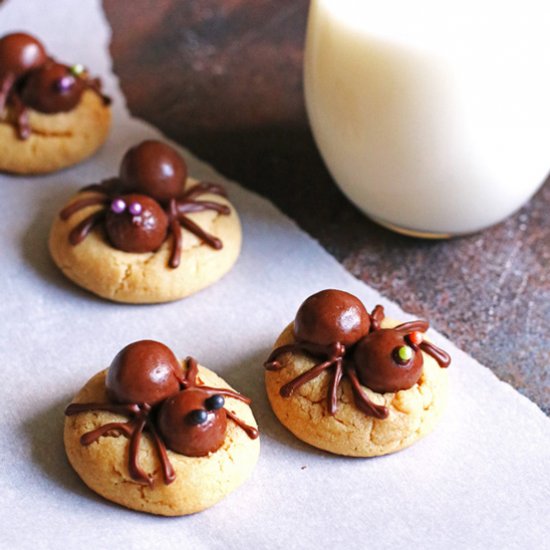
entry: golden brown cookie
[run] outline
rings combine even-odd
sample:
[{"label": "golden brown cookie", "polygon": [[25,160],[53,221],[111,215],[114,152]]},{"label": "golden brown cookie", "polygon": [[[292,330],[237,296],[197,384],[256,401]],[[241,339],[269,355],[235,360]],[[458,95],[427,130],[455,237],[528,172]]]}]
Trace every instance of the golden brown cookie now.
[{"label": "golden brown cookie", "polygon": [[0,37],[0,144],[2,153],[0,157],[0,171],[22,174],[42,174],[58,170],[77,163],[93,154],[106,139],[110,125],[111,113],[109,107],[110,99],[101,92],[101,80],[93,77],[83,64],[67,65],[56,61],[47,51],[39,39],[25,32],[13,32]]},{"label": "golden brown cookie", "polygon": [[[142,478],[129,470],[129,458],[131,434],[125,434],[123,429],[106,431],[92,442],[82,443],[95,430],[101,430],[106,424],[119,423],[134,428],[139,422],[139,417],[100,410],[77,411],[75,404],[106,404],[110,402],[106,388],[106,371],[101,371],[85,384],[67,410],[64,433],[65,448],[70,463],[88,487],[107,499],[132,509],[159,515],[174,516],[195,513],[214,505],[244,482],[256,464],[259,454],[259,439],[252,437],[228,415],[226,430],[220,448],[203,456],[187,456],[167,448],[166,457],[172,476],[167,481],[163,476],[165,465],[160,460],[160,455],[151,430],[146,427],[138,446],[137,463],[142,472]],[[187,392],[195,393],[204,386],[214,388],[200,399],[206,403],[220,398],[215,389],[225,394],[224,411],[236,416],[238,422],[246,424],[250,432],[256,425],[252,412],[247,404],[241,400],[230,397],[232,391],[229,385],[209,369],[198,366],[197,386],[177,393],[181,397]],[[146,418],[153,418],[157,436],[166,441],[158,421],[171,397],[156,405],[160,411]],[[199,406],[205,416],[218,414],[221,404]],[[143,341],[127,346],[126,351],[133,346],[151,342]],[[186,423],[189,415],[176,421]]]},{"label": "golden brown cookie", "polygon": [[78,106],[71,111],[54,114],[45,114],[29,109],[30,136],[24,140],[18,138],[13,122],[13,112],[8,110],[0,120],[0,143],[2,147],[0,158],[0,171],[21,174],[43,174],[56,171],[76,164],[92,155],[107,139],[111,122],[111,110],[96,93],[88,90],[84,93]]},{"label": "golden brown cookie", "polygon": [[342,291],[328,290],[309,297],[298,311],[295,321],[283,331],[266,363],[265,383],[268,397],[276,416],[296,437],[316,447],[340,455],[366,457],[388,454],[409,446],[433,429],[444,408],[447,397],[447,368],[450,357],[423,337],[429,325],[423,320],[400,324],[384,317],[383,308],[378,305],[370,315],[356,297]]},{"label": "golden brown cookie", "polygon": [[[69,242],[69,234],[82,220],[102,207],[91,206],[81,210],[65,222],[56,216],[51,229],[49,243],[50,252],[54,261],[67,277],[80,286],[104,298],[118,302],[135,303],[155,303],[177,300],[190,295],[214,283],[230,270],[238,258],[241,246],[241,224],[235,208],[223,197],[206,194],[204,200],[215,200],[230,207],[230,215],[222,215],[214,211],[206,211],[187,214],[191,219],[205,230],[223,241],[223,248],[215,250],[204,243],[195,235],[183,229],[181,263],[176,269],[168,266],[171,251],[173,236],[169,236],[156,252],[134,253],[117,250],[107,241],[103,227],[97,227],[76,247]],[[91,194],[80,194],[70,200],[68,204]],[[190,179],[190,187],[196,181]]]}]

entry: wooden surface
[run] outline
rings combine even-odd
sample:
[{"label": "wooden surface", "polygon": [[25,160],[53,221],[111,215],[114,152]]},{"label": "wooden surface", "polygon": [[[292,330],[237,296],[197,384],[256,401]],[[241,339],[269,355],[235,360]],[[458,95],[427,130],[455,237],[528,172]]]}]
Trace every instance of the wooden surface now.
[{"label": "wooden surface", "polygon": [[111,47],[115,68],[132,113],[150,122],[225,174],[268,197],[333,254],[350,272],[401,305],[405,310],[431,320],[433,326],[550,413],[550,182],[519,212],[500,225],[473,236],[444,242],[416,240],[391,233],[369,221],[339,192],[323,164],[310,135],[303,103],[301,77],[307,0],[134,0],[130,2],[104,0],[104,6],[114,32]]}]

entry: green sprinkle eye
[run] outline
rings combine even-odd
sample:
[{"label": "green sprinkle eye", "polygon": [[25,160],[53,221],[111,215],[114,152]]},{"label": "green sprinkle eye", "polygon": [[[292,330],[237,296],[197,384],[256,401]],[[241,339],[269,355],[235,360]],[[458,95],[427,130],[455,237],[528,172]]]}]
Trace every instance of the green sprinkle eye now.
[{"label": "green sprinkle eye", "polygon": [[398,348],[397,348],[395,352],[396,360],[397,358],[398,362],[404,364],[408,362],[413,356],[413,350],[408,346],[402,346]]},{"label": "green sprinkle eye", "polygon": [[73,74],[75,76],[81,76],[85,71],[85,67],[81,64],[76,64],[72,66],[71,65],[70,70],[71,74]]}]

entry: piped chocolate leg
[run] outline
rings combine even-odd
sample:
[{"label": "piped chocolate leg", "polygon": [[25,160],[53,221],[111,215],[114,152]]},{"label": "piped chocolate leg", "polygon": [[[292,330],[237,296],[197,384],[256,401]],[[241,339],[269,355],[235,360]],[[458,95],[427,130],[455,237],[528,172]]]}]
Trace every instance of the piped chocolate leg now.
[{"label": "piped chocolate leg", "polygon": [[82,445],[87,446],[91,444],[101,437],[109,432],[116,432],[121,433],[127,436],[131,436],[132,430],[130,423],[126,422],[123,423],[119,422],[112,422],[104,425],[96,429],[86,433],[81,436],[80,441]]},{"label": "piped chocolate leg", "polygon": [[85,197],[87,198],[80,199],[72,203],[66,207],[61,211],[59,215],[61,220],[67,220],[75,213],[80,210],[89,206],[98,205],[105,205],[108,203],[108,199],[105,197]]},{"label": "piped chocolate leg", "polygon": [[215,194],[226,197],[227,193],[225,189],[220,185],[215,183],[204,182],[200,182],[191,188],[182,195],[182,200],[192,200],[201,195],[209,193],[211,194]]},{"label": "piped chocolate leg", "polygon": [[242,395],[237,392],[228,389],[205,386],[198,386],[201,390],[212,394],[212,395],[217,394],[236,399],[243,402],[247,404],[251,404],[251,399]]},{"label": "piped chocolate leg", "polygon": [[185,378],[182,384],[186,387],[194,385],[197,383],[198,371],[198,364],[196,360],[192,357],[187,357],[185,361],[186,363],[186,369]]},{"label": "piped chocolate leg", "polygon": [[224,409],[228,417],[236,423],[240,428],[244,430],[251,439],[256,439],[259,435],[258,430],[254,427],[247,424],[236,416],[234,413],[225,408]]},{"label": "piped chocolate leg", "polygon": [[328,408],[329,414],[334,415],[337,410],[337,391],[343,375],[343,360],[339,359],[336,363],[329,386],[328,397]]},{"label": "piped chocolate leg", "polygon": [[427,331],[429,327],[429,322],[422,320],[416,320],[400,324],[393,329],[398,332],[403,333],[422,332],[422,333]]},{"label": "piped chocolate leg", "polygon": [[143,430],[146,424],[146,418],[142,418],[134,420],[134,427],[130,438],[128,467],[131,478],[139,483],[151,486],[153,482],[152,478],[146,474],[144,470],[140,466],[137,458]]},{"label": "piped chocolate leg", "polygon": [[0,81],[0,114],[2,113],[6,105],[7,99],[15,81],[15,77],[12,72],[3,77]]},{"label": "piped chocolate leg", "polygon": [[176,478],[176,473],[168,457],[165,444],[158,434],[152,421],[147,421],[147,426],[151,434],[162,468],[164,481],[167,485],[173,482]]},{"label": "piped chocolate leg", "polygon": [[14,114],[17,133],[19,140],[25,140],[29,138],[31,134],[31,129],[27,109],[16,93],[11,93],[14,109]]},{"label": "piped chocolate leg", "polygon": [[180,264],[181,260],[182,240],[182,232],[180,222],[179,224],[175,198],[173,199],[169,203],[170,223],[170,230],[173,236],[173,240],[172,249],[169,261],[169,266],[172,268],[177,268]]},{"label": "piped chocolate leg", "polygon": [[280,370],[284,366],[277,360],[280,355],[285,353],[299,351],[301,350],[301,346],[298,344],[288,344],[279,347],[273,350],[264,364],[264,369],[271,371],[275,371]]},{"label": "piped chocolate leg", "polygon": [[78,225],[73,228],[69,234],[69,243],[75,246],[83,241],[93,229],[96,226],[102,222],[105,216],[104,209],[94,213],[82,220]]},{"label": "piped chocolate leg", "polygon": [[356,406],[363,412],[369,416],[381,419],[386,419],[389,415],[388,407],[374,403],[364,391],[360,384],[354,367],[347,367],[347,374],[350,380],[355,400]]},{"label": "piped chocolate leg", "polygon": [[280,395],[283,397],[291,397],[294,391],[306,383],[320,375],[322,371],[327,369],[335,362],[331,359],[316,365],[307,371],[301,374],[280,388]]},{"label": "piped chocolate leg", "polygon": [[451,363],[451,359],[449,355],[444,350],[433,344],[424,340],[419,345],[420,349],[421,349],[435,359],[439,366],[443,368],[447,368]]},{"label": "piped chocolate leg", "polygon": [[64,415],[72,416],[80,413],[94,411],[104,411],[118,414],[137,415],[140,411],[140,407],[136,404],[126,404],[104,403],[72,403],[66,407]]},{"label": "piped chocolate leg", "polygon": [[177,208],[178,214],[182,215],[183,214],[211,210],[223,215],[229,215],[231,211],[229,207],[226,205],[210,201],[185,201],[179,200],[177,203]]},{"label": "piped chocolate leg", "polygon": [[179,223],[189,231],[194,234],[205,243],[212,248],[218,250],[223,248],[223,244],[220,239],[210,234],[205,231],[197,224],[189,218],[183,215],[179,215]]},{"label": "piped chocolate leg", "polygon": [[371,314],[369,315],[371,323],[371,332],[375,330],[379,330],[381,327],[381,322],[385,316],[384,308],[380,305],[376,305]]}]

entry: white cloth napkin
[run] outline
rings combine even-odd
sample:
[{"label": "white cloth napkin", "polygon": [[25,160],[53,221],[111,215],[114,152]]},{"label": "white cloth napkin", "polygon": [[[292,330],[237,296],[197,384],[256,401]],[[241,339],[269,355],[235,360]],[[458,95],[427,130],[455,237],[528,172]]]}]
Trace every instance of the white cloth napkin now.
[{"label": "white cloth napkin", "polygon": [[[451,399],[444,419],[433,434],[406,451],[378,459],[350,459],[324,454],[296,440],[275,420],[264,393],[262,362],[279,332],[292,318],[304,297],[328,286],[356,293],[370,307],[381,302],[392,316],[406,318],[399,308],[347,273],[328,253],[266,200],[227,180],[184,150],[192,175],[226,183],[244,223],[244,247],[236,268],[215,286],[181,302],[152,306],[119,305],[99,299],[68,282],[49,260],[46,244],[49,225],[64,201],[79,187],[114,174],[125,149],[143,139],[161,137],[157,130],[129,116],[111,68],[108,46],[110,31],[98,0],[10,0],[0,10],[0,35],[18,29],[33,32],[63,61],[83,63],[102,76],[114,101],[114,130],[100,154],[79,166],[50,176],[29,178],[0,176],[1,235],[0,240],[1,389],[0,548],[183,548],[187,549],[274,548],[548,548],[550,537],[550,421],[535,405],[432,330],[430,337],[452,354]],[[108,365],[120,347],[143,337],[164,341],[180,356],[192,354],[254,400],[253,409],[261,429],[261,459],[249,482],[212,509],[191,517],[168,519],[132,512],[101,499],[85,487],[67,463],[62,444],[63,407],[91,375]]]}]

